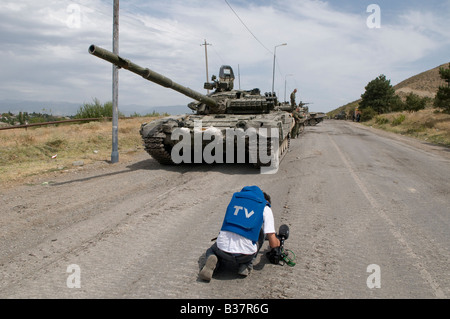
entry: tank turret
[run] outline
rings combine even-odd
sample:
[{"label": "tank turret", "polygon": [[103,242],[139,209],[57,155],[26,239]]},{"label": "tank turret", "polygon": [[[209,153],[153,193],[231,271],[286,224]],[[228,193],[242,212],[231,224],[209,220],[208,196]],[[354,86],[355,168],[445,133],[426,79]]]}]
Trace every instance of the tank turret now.
[{"label": "tank turret", "polygon": [[229,91],[233,90],[234,86],[234,78],[235,80],[233,69],[228,65],[222,65],[219,72],[219,79],[218,81],[215,75],[212,76],[212,83],[207,81],[204,85],[204,89],[211,90],[215,89],[217,93],[218,92],[223,91]]},{"label": "tank turret", "polygon": [[120,68],[126,69],[150,81],[183,94],[197,101],[189,104],[188,107],[198,114],[237,114],[260,113],[267,113],[274,109],[277,100],[267,94],[261,97],[259,89],[254,89],[250,91],[238,90],[233,90],[234,84],[234,75],[232,67],[224,64],[220,69],[218,80],[214,75],[212,81],[204,84],[204,89],[216,90],[209,95],[205,95],[175,82],[167,77],[148,68],[142,67],[107,50],[92,44],[89,48],[89,53],[109,62]]}]

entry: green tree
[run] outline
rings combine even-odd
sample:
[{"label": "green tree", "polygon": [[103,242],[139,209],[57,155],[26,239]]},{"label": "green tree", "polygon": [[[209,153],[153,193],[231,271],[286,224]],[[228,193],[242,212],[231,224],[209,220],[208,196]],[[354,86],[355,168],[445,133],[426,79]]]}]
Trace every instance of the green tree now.
[{"label": "green tree", "polygon": [[24,116],[22,112],[19,112],[19,114],[17,118],[19,122],[20,126],[21,125],[25,124]]},{"label": "green tree", "polygon": [[442,79],[446,82],[447,82],[447,86],[444,85],[439,87],[438,91],[435,98],[434,105],[434,106],[438,108],[442,108],[446,113],[450,113],[450,64],[449,62],[449,66],[447,69],[443,68],[440,68],[439,72]]},{"label": "green tree", "polygon": [[379,114],[390,112],[394,106],[398,103],[395,93],[395,91],[390,82],[390,80],[387,80],[385,75],[381,75],[373,80],[369,82],[365,88],[365,93],[361,95],[362,100],[359,105],[360,110],[364,113],[364,109],[370,108],[374,111]]},{"label": "green tree", "polygon": [[[107,102],[102,105],[100,101],[96,98],[94,98],[93,103],[86,103],[82,106],[79,109],[76,115],[75,114],[75,118],[95,118],[108,117],[112,117],[113,113],[113,108],[112,103],[111,101]],[[124,116],[120,111],[119,113],[120,117]]]},{"label": "green tree", "polygon": [[449,86],[450,88],[450,64],[449,62],[449,67],[446,69],[442,67],[440,68],[439,72],[442,79],[446,82],[447,82],[447,86]]},{"label": "green tree", "polygon": [[426,98],[422,98],[416,94],[412,93],[410,93],[406,98],[405,105],[405,109],[410,112],[415,112],[425,108],[427,100]]}]

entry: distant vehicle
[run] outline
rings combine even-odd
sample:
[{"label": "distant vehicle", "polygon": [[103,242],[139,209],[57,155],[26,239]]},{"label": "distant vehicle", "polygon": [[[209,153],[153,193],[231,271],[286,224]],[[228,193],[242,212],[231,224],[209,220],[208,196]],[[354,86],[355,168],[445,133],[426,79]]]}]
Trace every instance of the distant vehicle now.
[{"label": "distant vehicle", "polygon": [[345,111],[341,111],[341,112],[335,115],[334,118],[334,119],[339,120],[345,120],[347,119],[347,115],[346,115]]}]

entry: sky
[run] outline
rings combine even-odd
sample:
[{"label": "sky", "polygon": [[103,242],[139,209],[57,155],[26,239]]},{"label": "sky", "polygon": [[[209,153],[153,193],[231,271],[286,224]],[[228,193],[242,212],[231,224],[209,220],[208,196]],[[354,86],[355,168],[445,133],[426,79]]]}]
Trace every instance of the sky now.
[{"label": "sky", "polygon": [[[167,0],[163,1],[121,0],[119,15],[119,54],[137,64],[162,74],[183,85],[206,94],[203,85],[206,80],[205,39],[208,43],[207,48],[209,77],[217,75],[221,64],[231,65],[236,76],[235,87],[248,90],[258,88],[263,92],[270,92],[272,87],[274,52],[276,54],[274,90],[282,102],[297,87],[297,101],[310,103],[310,111],[327,112],[359,98],[368,82],[383,73],[394,85],[412,76],[450,61],[450,0],[354,0],[271,0]],[[112,26],[113,0],[1,0],[0,5],[0,100],[37,102],[56,101],[82,104],[92,102],[95,97],[103,102],[112,101],[112,67],[109,63],[89,54],[87,49],[92,43],[112,51]],[[119,110],[124,113],[145,112],[146,108],[189,104],[192,100],[177,92],[161,87],[125,70],[119,70]],[[51,111],[58,113],[57,107]]]}]

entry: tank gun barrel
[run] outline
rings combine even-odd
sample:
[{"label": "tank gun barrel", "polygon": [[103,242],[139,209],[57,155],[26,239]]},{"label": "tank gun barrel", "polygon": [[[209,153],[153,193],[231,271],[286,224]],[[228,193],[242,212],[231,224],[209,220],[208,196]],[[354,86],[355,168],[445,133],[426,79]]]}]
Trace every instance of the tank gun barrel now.
[{"label": "tank gun barrel", "polygon": [[92,44],[89,48],[89,53],[113,64],[118,67],[126,69],[134,73],[139,75],[148,80],[164,87],[172,89],[181,93],[193,99],[212,107],[216,107],[218,103],[217,101],[196,91],[181,85],[162,75],[147,68],[144,68],[107,50]]}]

